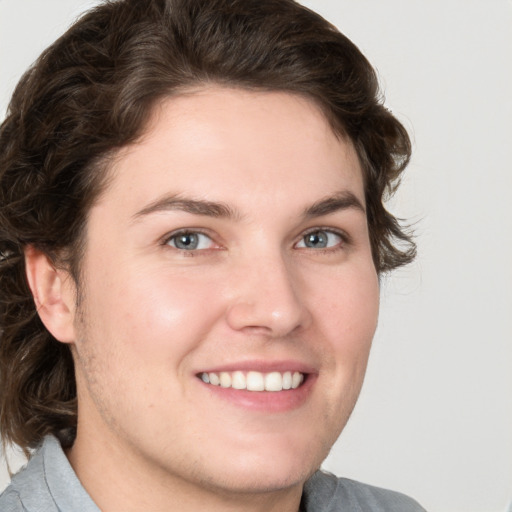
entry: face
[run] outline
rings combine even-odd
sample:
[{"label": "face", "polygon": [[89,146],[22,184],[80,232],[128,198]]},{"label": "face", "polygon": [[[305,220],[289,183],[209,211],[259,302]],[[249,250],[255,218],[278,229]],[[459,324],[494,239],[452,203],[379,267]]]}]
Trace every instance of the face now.
[{"label": "face", "polygon": [[366,219],[362,173],[352,144],[336,136],[316,104],[292,94],[209,88],[166,100],[157,107],[145,135],[136,145],[123,149],[113,167],[111,183],[90,212],[82,271],[81,307],[75,314],[75,338],[73,342],[79,398],[78,444],[107,438],[103,451],[106,460],[121,452],[136,461],[146,472],[205,488],[251,493],[300,485],[322,462],[345,424],[359,393],[377,320],[378,281],[372,258]]}]

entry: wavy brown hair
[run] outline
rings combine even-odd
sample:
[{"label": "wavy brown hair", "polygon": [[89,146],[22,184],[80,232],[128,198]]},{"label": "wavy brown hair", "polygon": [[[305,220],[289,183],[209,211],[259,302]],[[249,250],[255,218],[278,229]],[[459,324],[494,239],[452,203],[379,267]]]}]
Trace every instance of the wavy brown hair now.
[{"label": "wavy brown hair", "polygon": [[25,449],[35,447],[46,434],[54,434],[71,443],[77,419],[77,404],[73,362],[68,345],[57,342],[40,321],[25,277],[24,249],[29,245],[43,251],[58,265],[66,265],[77,282],[88,210],[108,183],[109,158],[120,148],[135,141],[141,134],[156,101],[206,83],[257,90],[287,91],[311,98],[322,108],[337,134],[354,142],[364,173],[368,222],[374,261],[379,274],[412,261],[415,246],[397,220],[383,207],[383,200],[394,191],[410,156],[410,141],[404,128],[383,105],[375,72],[355,45],[321,17],[291,0],[110,0],[87,13],[41,55],[21,79],[13,95],[6,118],[0,128],[0,429],[4,442],[15,443]]}]

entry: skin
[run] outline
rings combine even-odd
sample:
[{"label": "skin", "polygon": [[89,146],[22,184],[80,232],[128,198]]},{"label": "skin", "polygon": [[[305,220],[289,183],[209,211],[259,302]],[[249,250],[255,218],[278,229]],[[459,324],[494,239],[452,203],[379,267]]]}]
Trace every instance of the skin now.
[{"label": "skin", "polygon": [[[335,135],[317,105],[304,98],[280,92],[258,92],[212,87],[169,98],[157,106],[142,140],[118,153],[110,184],[89,213],[78,310],[74,283],[64,271],[54,269],[40,252],[27,251],[27,272],[43,321],[58,340],[71,344],[76,367],[79,413],[77,440],[67,455],[79,478],[102,511],[168,510],[197,511],[207,502],[209,511],[246,510],[297,511],[304,482],[320,465],[346,423],[360,391],[378,315],[378,279],[372,259],[365,212],[362,172],[351,142]],[[246,406],[206,386],[196,374],[230,364],[264,364],[291,361],[308,366],[309,389],[300,404],[275,410]],[[221,212],[204,211],[193,213],[161,199],[178,197],[222,204]],[[177,249],[172,234],[183,229],[202,232],[199,248],[189,251]],[[321,230],[327,238],[327,247],[307,247],[304,234]],[[336,208],[313,211],[312,206],[332,196],[343,199]]]}]

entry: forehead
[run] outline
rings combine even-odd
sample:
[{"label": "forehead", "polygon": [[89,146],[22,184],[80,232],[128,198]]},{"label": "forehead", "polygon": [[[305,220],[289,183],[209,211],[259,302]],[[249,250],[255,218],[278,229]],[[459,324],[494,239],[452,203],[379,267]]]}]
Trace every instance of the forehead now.
[{"label": "forehead", "polygon": [[321,108],[313,101],[298,95],[282,92],[260,92],[216,87],[196,90],[163,100],[155,106],[143,135],[136,143],[121,150],[114,164],[111,183],[106,195],[123,196],[125,204],[143,204],[155,199],[155,195],[169,193],[186,193],[202,199],[224,200],[239,204],[248,203],[256,197],[263,203],[291,202],[294,197],[299,202],[311,202],[340,190],[349,189],[364,203],[362,175],[357,155],[351,142],[335,133]]}]

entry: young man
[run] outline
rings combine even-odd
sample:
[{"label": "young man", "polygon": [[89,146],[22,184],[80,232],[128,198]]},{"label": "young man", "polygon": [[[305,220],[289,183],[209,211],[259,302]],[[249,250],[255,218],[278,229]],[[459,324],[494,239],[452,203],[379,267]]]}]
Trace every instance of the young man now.
[{"label": "young man", "polygon": [[414,245],[382,204],[384,193],[392,191],[409,158],[410,146],[406,131],[380,103],[375,73],[355,46],[321,17],[289,0],[118,0],[101,5],[83,17],[44,54],[18,85],[0,133],[0,308],[1,428],[3,439],[36,452],[0,498],[1,511],[233,511],[415,511],[423,509],[407,496],[324,474],[318,469],[346,423],[360,391],[378,315],[379,274],[412,260]]}]

